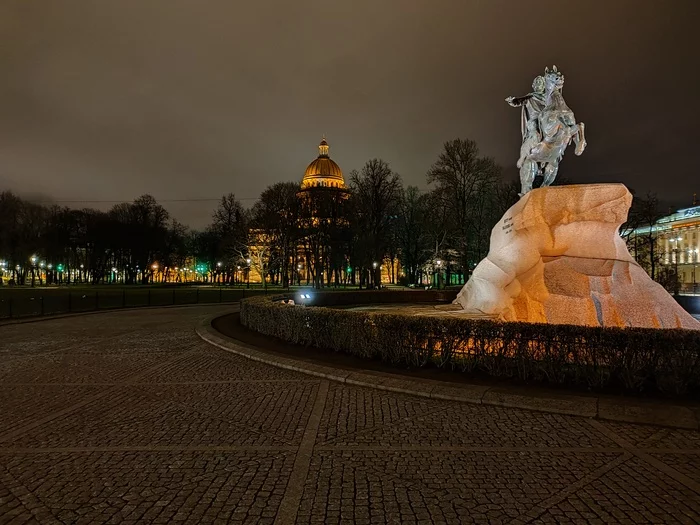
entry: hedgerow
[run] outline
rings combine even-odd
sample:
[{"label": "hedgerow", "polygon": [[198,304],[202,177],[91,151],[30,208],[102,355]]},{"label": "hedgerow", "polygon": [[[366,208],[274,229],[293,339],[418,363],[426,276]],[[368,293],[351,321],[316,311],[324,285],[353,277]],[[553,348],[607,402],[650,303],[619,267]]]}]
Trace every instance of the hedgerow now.
[{"label": "hedgerow", "polygon": [[[700,391],[700,330],[597,327],[512,322],[355,311],[315,306],[310,307],[283,305],[280,297],[254,297],[241,301],[241,323],[250,329],[292,343],[337,351],[368,359],[376,359],[395,365],[416,367],[437,366],[465,372],[486,374],[495,377],[581,386],[596,390],[613,387],[633,392],[655,390],[674,395],[694,394]],[[367,292],[342,294],[314,294],[315,305],[349,304],[403,302],[416,300],[414,292]]]}]

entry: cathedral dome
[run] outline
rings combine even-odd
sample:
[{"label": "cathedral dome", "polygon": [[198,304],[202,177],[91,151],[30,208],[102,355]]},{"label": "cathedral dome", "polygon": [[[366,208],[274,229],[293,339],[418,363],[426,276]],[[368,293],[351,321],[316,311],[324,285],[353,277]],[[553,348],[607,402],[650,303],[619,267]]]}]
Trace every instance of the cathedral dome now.
[{"label": "cathedral dome", "polygon": [[329,158],[329,147],[327,142],[324,137],[319,145],[319,154],[317,158],[309,164],[306,170],[300,188],[305,189],[315,187],[346,188],[341,168],[334,161]]}]

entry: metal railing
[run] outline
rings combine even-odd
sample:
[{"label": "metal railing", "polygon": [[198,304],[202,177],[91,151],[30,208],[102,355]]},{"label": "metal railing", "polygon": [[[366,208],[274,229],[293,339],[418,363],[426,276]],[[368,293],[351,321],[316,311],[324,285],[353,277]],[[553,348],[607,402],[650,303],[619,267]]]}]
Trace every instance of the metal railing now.
[{"label": "metal railing", "polygon": [[22,289],[0,292],[0,319],[11,319],[115,309],[161,306],[227,303],[236,302],[246,297],[265,294],[265,289],[241,289],[222,287],[197,288],[191,287],[145,288],[136,287],[132,289],[126,288],[111,290],[107,289],[91,290],[75,289],[40,289],[34,290]]}]

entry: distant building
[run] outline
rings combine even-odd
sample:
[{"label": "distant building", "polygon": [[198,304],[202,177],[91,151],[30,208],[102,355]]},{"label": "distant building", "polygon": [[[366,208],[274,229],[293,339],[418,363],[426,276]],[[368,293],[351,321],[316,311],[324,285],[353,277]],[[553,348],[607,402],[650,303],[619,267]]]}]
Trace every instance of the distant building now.
[{"label": "distant building", "polygon": [[632,240],[635,236],[648,237],[650,232],[656,241],[656,250],[660,265],[667,270],[671,270],[678,275],[680,293],[700,293],[700,205],[681,210],[660,219],[652,226],[641,227],[636,229],[632,232]]},{"label": "distant building", "polygon": [[329,157],[329,145],[324,136],[318,147],[318,157],[310,163],[306,169],[297,194],[301,205],[300,228],[302,233],[293,267],[296,274],[294,279],[299,285],[303,282],[319,286],[337,285],[347,282],[352,270],[348,268],[348,224],[345,207],[350,192],[345,182],[341,168]]},{"label": "distant building", "polygon": [[[314,284],[324,286],[346,282],[351,271],[348,267],[347,258],[347,240],[345,236],[348,224],[345,214],[344,204],[350,195],[341,168],[329,156],[329,145],[324,136],[318,147],[318,156],[306,168],[297,193],[300,204],[300,216],[295,220],[300,230],[300,238],[295,250],[289,257],[290,281],[294,284]],[[265,258],[272,248],[269,236],[262,230],[251,230],[249,252],[251,260],[246,278],[255,283],[262,283],[261,264],[255,262]]]},{"label": "distant building", "polygon": [[319,152],[318,157],[309,164],[305,171],[301,184],[301,192],[307,192],[312,189],[325,188],[333,189],[347,192],[347,189],[341,168],[329,157],[329,146],[324,136],[318,147]]}]

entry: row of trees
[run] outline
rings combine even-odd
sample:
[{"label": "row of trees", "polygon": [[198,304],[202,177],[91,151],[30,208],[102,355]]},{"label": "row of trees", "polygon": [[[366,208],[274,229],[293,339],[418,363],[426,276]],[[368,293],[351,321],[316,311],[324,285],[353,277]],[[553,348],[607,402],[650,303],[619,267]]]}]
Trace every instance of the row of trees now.
[{"label": "row of trees", "polygon": [[458,139],[448,142],[426,176],[431,191],[423,192],[412,186],[404,187],[400,176],[382,159],[373,159],[350,174],[348,193],[325,187],[301,192],[297,182],[281,182],[266,188],[251,209],[246,209],[232,192],[222,198],[213,214],[210,226],[195,232],[177,221],[152,197],[146,194],[132,202],[119,204],[107,211],[38,205],[8,192],[0,194],[0,267],[20,284],[34,278],[37,266],[32,257],[46,264],[42,271],[50,282],[76,280],[95,283],[112,281],[117,274],[124,283],[146,283],[155,280],[179,280],[183,268],[219,282],[234,282],[243,270],[266,276],[263,282],[284,285],[307,282],[319,287],[351,283],[369,286],[378,285],[383,264],[394,282],[416,283],[439,260],[448,276],[457,272],[465,278],[487,251],[491,228],[518,196],[517,182],[503,183],[499,166],[491,158],[481,156],[475,141]]}]

